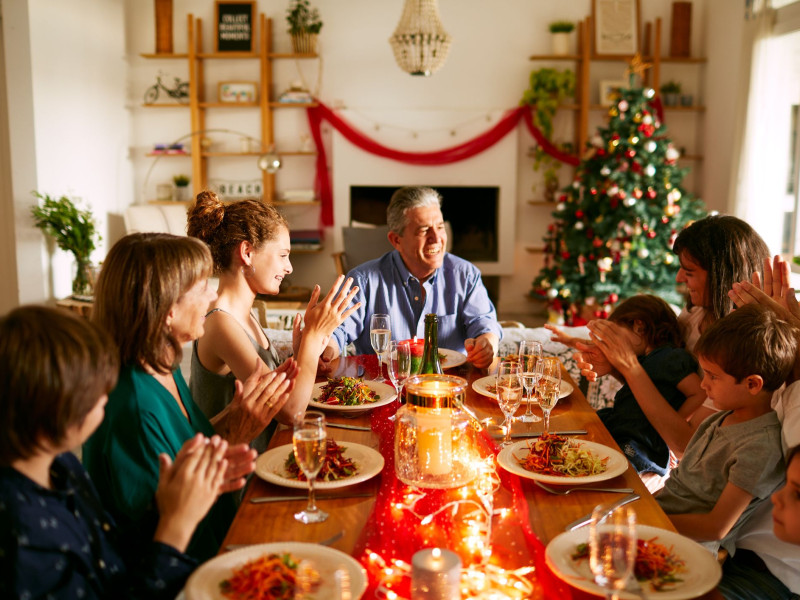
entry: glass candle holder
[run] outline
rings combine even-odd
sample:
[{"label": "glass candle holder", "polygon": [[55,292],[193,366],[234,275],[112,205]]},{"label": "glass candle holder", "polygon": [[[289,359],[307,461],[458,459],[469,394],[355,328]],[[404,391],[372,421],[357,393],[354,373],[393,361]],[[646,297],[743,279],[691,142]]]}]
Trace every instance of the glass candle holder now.
[{"label": "glass candle holder", "polygon": [[477,457],[468,415],[461,409],[468,384],[463,378],[448,375],[426,374],[409,377],[405,385],[407,403],[398,410],[395,423],[395,469],[398,478],[405,484],[420,487],[445,489],[459,487],[471,481],[476,475]]}]

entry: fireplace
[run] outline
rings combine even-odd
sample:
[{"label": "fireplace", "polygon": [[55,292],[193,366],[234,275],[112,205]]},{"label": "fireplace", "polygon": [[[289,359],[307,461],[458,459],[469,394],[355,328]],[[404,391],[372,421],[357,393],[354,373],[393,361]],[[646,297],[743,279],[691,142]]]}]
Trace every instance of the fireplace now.
[{"label": "fireplace", "polygon": [[[493,262],[498,260],[498,209],[499,187],[436,186],[436,190],[442,195],[442,212],[445,220],[450,222],[452,233],[452,253],[470,262]],[[386,210],[392,194],[399,188],[390,186],[350,186],[350,220],[379,225],[386,224]]]}]

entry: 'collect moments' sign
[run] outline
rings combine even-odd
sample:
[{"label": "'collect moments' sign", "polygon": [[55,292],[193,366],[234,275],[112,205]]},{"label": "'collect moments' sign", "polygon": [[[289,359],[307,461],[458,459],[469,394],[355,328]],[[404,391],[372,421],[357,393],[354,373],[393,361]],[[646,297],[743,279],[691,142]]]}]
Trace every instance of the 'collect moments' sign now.
[{"label": "'collect moments' sign", "polygon": [[215,21],[216,31],[215,41],[216,45],[215,52],[252,52],[254,37],[254,0],[216,0],[216,17]]}]

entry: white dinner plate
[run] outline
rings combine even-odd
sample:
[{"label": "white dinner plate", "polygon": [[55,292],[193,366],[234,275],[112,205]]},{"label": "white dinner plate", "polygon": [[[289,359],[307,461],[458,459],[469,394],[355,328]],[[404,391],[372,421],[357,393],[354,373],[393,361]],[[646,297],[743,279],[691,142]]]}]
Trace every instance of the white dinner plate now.
[{"label": "white dinner plate", "polygon": [[444,357],[440,361],[440,366],[444,369],[450,369],[461,365],[465,363],[467,359],[463,353],[454,350],[443,348],[439,348],[438,352]]},{"label": "white dinner plate", "polygon": [[382,382],[365,380],[363,382],[373,391],[381,397],[376,402],[367,404],[355,405],[331,405],[322,403],[317,401],[321,394],[321,392],[327,382],[318,382],[313,385],[312,398],[309,403],[309,406],[314,408],[339,412],[358,413],[367,411],[391,403],[396,397],[396,390],[390,385]]},{"label": "white dinner plate", "polygon": [[[685,571],[677,576],[683,580],[668,589],[657,591],[652,590],[647,582],[639,582],[648,598],[663,600],[684,600],[701,596],[715,587],[721,578],[721,569],[715,557],[706,549],[697,543],[677,533],[647,525],[637,524],[637,534],[639,538],[649,540],[655,537],[657,542],[669,547],[685,563]],[[560,534],[550,541],[546,548],[546,562],[557,576],[571,585],[590,593],[604,595],[603,589],[594,582],[587,558],[576,562],[570,557],[576,550],[577,545],[588,541],[589,527],[584,527]],[[636,599],[644,596],[622,591],[619,598]]]},{"label": "white dinner plate", "polygon": [[317,544],[294,542],[276,542],[249,546],[220,555],[202,564],[189,578],[184,589],[186,600],[227,600],[220,591],[220,583],[232,576],[234,570],[247,562],[272,553],[289,553],[299,560],[310,560],[320,575],[321,583],[313,596],[319,598],[336,598],[338,593],[335,578],[336,569],[343,569],[349,573],[351,592],[354,600],[360,598],[366,589],[367,582],[365,570],[356,560],[338,550]]},{"label": "white dinner plate", "polygon": [[497,457],[497,462],[506,470],[521,477],[557,485],[578,485],[598,482],[613,478],[625,472],[628,467],[628,460],[622,453],[599,443],[569,438],[579,443],[581,447],[592,452],[602,458],[608,457],[606,470],[602,473],[585,476],[561,476],[542,474],[526,470],[518,462],[514,455],[523,458],[526,454],[529,440],[523,440],[512,444],[502,449]]},{"label": "white dinner plate", "polygon": [[[489,375],[473,381],[472,386],[475,391],[491,398],[496,398],[496,392],[493,390],[496,384],[496,375]],[[560,388],[559,399],[563,398],[571,394],[573,390],[573,386],[569,382],[561,381]],[[523,403],[527,403],[527,395],[523,393]]]},{"label": "white dinner plate", "polygon": [[[344,487],[365,481],[380,473],[384,465],[384,459],[382,455],[373,449],[363,445],[350,442],[336,442],[346,449],[342,453],[356,464],[357,472],[349,477],[333,481],[323,481],[315,480],[315,489],[324,490]],[[257,458],[255,471],[256,475],[269,482],[286,487],[307,490],[309,483],[289,477],[285,469],[285,461],[293,451],[293,444],[287,444],[282,446],[268,450]]]}]

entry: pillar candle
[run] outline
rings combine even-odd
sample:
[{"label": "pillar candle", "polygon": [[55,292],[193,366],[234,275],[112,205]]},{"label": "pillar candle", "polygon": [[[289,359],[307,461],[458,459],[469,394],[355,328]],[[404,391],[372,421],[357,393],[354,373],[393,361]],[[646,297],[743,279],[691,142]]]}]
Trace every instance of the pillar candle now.
[{"label": "pillar candle", "polygon": [[411,600],[458,600],[460,596],[460,583],[461,561],[458,555],[449,550],[437,548],[428,548],[416,552],[412,558]]}]

